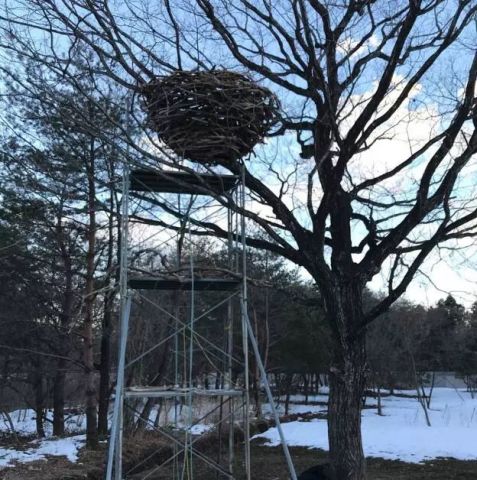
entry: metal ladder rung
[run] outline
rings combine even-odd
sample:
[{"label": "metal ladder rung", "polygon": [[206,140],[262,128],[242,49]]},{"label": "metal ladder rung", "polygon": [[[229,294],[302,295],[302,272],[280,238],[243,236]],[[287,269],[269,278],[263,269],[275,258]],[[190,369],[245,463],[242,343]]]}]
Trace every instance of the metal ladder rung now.
[{"label": "metal ladder rung", "polygon": [[[213,192],[219,194],[223,194],[233,189],[238,184],[238,177],[234,175],[204,174],[193,174],[185,172],[165,171],[161,173],[150,170],[136,170],[131,172],[130,179],[130,190],[134,191],[166,193],[178,193],[202,195],[209,195]],[[211,192],[204,191],[204,189]]]},{"label": "metal ladder rung", "polygon": [[190,290],[194,289],[196,291],[229,291],[238,288],[241,283],[241,279],[209,278],[182,278],[172,277],[168,278],[150,277],[138,278],[130,279],[128,283],[130,288],[136,290],[146,289],[149,290]]},{"label": "metal ladder rung", "polygon": [[240,397],[244,395],[245,391],[241,389],[215,389],[193,388],[175,388],[173,389],[165,387],[150,387],[136,386],[134,387],[130,387],[124,390],[124,394],[126,398],[135,398],[139,397],[156,398],[166,398],[185,397],[191,394],[194,396],[217,397]]}]

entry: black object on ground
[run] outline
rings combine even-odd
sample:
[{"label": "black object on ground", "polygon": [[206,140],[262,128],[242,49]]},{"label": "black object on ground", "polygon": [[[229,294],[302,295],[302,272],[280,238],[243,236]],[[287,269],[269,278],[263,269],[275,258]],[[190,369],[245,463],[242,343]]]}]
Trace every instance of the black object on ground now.
[{"label": "black object on ground", "polygon": [[305,471],[298,476],[298,480],[331,480],[330,471],[330,465],[327,463],[324,464],[316,465]]}]

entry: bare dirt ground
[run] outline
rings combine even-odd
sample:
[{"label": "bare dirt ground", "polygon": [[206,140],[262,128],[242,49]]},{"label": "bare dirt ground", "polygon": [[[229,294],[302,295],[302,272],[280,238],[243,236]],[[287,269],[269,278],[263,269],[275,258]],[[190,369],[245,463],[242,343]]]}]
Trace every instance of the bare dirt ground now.
[{"label": "bare dirt ground", "polygon": [[[62,457],[52,457],[45,461],[39,461],[20,465],[0,471],[0,480],[102,480],[104,472],[105,449],[103,445],[99,451],[82,451],[78,462],[74,465]],[[369,480],[470,480],[477,479],[477,461],[460,461],[452,459],[441,459],[419,465],[379,459],[368,459]],[[139,480],[146,476],[150,480],[170,480],[172,471],[167,468],[156,471],[154,467],[169,455],[170,449],[166,444],[157,450],[157,439],[144,438],[137,444],[129,444],[126,449],[125,456],[126,470],[131,470],[131,466],[145,458],[140,471],[132,472],[126,477],[132,480]],[[287,480],[288,476],[283,454],[279,447],[273,448],[253,444],[252,449],[252,478],[258,480]],[[298,473],[317,463],[326,461],[326,451],[292,447],[291,451]],[[194,480],[225,479],[223,475],[218,475],[198,460],[194,463]],[[238,480],[244,479],[241,447],[238,446],[236,468]],[[203,447],[202,451],[213,458],[217,456],[217,448],[209,444]]]}]

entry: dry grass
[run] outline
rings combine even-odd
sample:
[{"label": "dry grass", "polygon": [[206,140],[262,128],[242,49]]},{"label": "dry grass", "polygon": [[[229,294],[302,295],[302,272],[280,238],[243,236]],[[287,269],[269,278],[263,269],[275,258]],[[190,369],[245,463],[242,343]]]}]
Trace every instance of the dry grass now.
[{"label": "dry grass", "polygon": [[[453,459],[442,459],[422,464],[410,464],[396,461],[368,458],[368,480],[473,480],[477,479],[477,461],[460,461]],[[287,473],[282,451],[279,447],[255,447],[253,458],[254,470],[257,476],[253,478],[263,480],[288,480]],[[320,450],[301,448],[292,448],[291,451],[297,471],[301,472],[314,465],[327,460],[326,452]]]},{"label": "dry grass", "polygon": [[[61,457],[51,457],[46,461],[39,461],[21,465],[0,471],[0,480],[102,480],[106,453],[104,444],[99,451],[82,450],[78,463],[74,464]],[[423,464],[411,464],[380,459],[368,459],[369,480],[473,480],[477,478],[477,461],[460,461],[453,459],[441,459]],[[125,449],[125,471],[134,463],[156,452],[143,466],[144,470],[130,475],[126,478],[133,480],[139,480],[152,471],[157,462],[161,462],[171,452],[170,447],[158,441],[153,434],[147,434],[132,442],[127,442]],[[288,480],[287,471],[282,451],[279,447],[267,447],[254,444],[252,448],[252,479],[257,480]],[[326,452],[319,450],[292,447],[291,452],[298,472],[305,470],[311,466],[326,460]],[[194,480],[224,479],[198,460],[194,463]],[[242,445],[237,445],[237,460],[236,464],[237,480],[244,480]],[[148,479],[153,480],[170,480],[172,472],[169,467],[154,472]],[[200,449],[212,458],[217,458],[218,450],[214,441],[203,443]]]}]

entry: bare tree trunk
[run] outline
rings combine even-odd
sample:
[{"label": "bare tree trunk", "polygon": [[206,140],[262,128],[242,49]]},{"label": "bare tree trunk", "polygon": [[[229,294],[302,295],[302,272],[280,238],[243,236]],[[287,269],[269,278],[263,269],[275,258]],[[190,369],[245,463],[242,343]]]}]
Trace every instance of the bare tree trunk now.
[{"label": "bare tree trunk", "polygon": [[[124,418],[123,424],[124,432],[128,435],[132,434],[135,430],[136,426],[137,413],[142,404],[142,399],[135,398],[131,398],[125,400],[124,406],[124,410],[123,414]],[[132,385],[134,380],[135,376],[134,368],[131,368],[128,374],[124,380],[125,387]]]},{"label": "bare tree trunk", "polygon": [[285,415],[288,415],[289,411],[290,400],[291,388],[293,381],[293,374],[289,373],[286,374],[285,387]]},{"label": "bare tree trunk", "polygon": [[153,408],[157,404],[157,399],[152,398],[148,398],[145,403],[137,420],[136,425],[134,432],[136,434],[145,431],[148,426],[150,426],[150,419]]},{"label": "bare tree trunk", "polygon": [[106,436],[108,432],[108,416],[110,393],[110,376],[111,354],[111,331],[113,300],[113,296],[109,291],[106,295],[104,309],[102,326],[101,349],[100,376],[99,383],[98,416],[98,436]]},{"label": "bare tree trunk", "polygon": [[381,388],[379,384],[378,383],[377,390],[377,411],[378,415],[382,416],[383,415],[382,410],[381,391]]},{"label": "bare tree trunk", "polygon": [[427,408],[425,393],[424,391],[424,396],[421,395],[420,387],[422,384],[419,379],[413,353],[410,350],[409,352],[414,380],[418,400],[424,412],[427,426],[431,428],[431,424]]},{"label": "bare tree trunk", "polygon": [[38,438],[45,438],[44,422],[45,402],[43,385],[44,381],[43,375],[41,371],[41,362],[36,362],[34,366],[33,379],[33,386],[35,398],[35,412],[36,430]]},{"label": "bare tree trunk", "polygon": [[94,283],[95,261],[96,232],[95,191],[95,180],[94,137],[91,142],[90,156],[88,160],[87,170],[88,176],[88,208],[89,222],[87,234],[86,277],[84,308],[83,339],[83,347],[84,376],[86,400],[86,433],[87,437],[86,442],[88,448],[98,448],[97,404],[95,377],[94,354],[94,333],[93,329],[94,315],[94,302],[95,294]]},{"label": "bare tree trunk", "polygon": [[475,393],[477,390],[477,380],[475,379],[474,379],[472,375],[466,375],[465,378],[465,382],[467,387],[467,391],[471,394],[471,398],[474,399],[475,397]]},{"label": "bare tree trunk", "polygon": [[9,430],[8,433],[10,433],[14,439],[15,443],[18,443],[18,437],[11,417],[8,411],[2,409],[0,412],[3,417],[4,421],[8,426]]},{"label": "bare tree trunk", "polygon": [[427,397],[427,408],[429,409],[431,404],[432,396],[435,384],[435,372],[432,372],[431,383],[429,394]]},{"label": "bare tree trunk", "polygon": [[[260,398],[260,373],[256,359],[252,357],[253,366],[251,370],[253,371],[252,378],[252,385],[255,407],[255,413],[257,418],[261,418],[262,414],[262,408]],[[257,317],[256,309],[254,307],[253,312],[254,325],[255,333],[255,337],[259,346],[261,338],[259,334],[259,323]]]},{"label": "bare tree trunk", "polygon": [[325,300],[325,308],[334,332],[333,363],[330,369],[329,382],[330,391],[328,405],[328,434],[331,466],[335,480],[366,480],[366,463],[363,450],[361,431],[361,419],[362,401],[366,380],[366,356],[365,333],[360,328],[363,316],[362,303],[362,286],[352,279],[336,282],[335,289],[328,291],[329,295]]},{"label": "bare tree trunk", "polygon": [[282,386],[281,375],[280,373],[276,373],[275,375],[274,373],[275,383],[275,391],[276,401],[275,399],[276,408],[279,408],[281,399],[282,391]]},{"label": "bare tree trunk", "polygon": [[304,391],[303,391],[305,398],[305,402],[306,406],[308,404],[309,388],[309,379],[308,374],[304,374],[303,376],[304,386]]},{"label": "bare tree trunk", "polygon": [[[104,298],[104,308],[102,325],[101,348],[100,374],[99,389],[98,412],[98,435],[102,436],[106,436],[108,432],[108,415],[110,396],[111,342],[113,310],[114,306],[115,286],[119,279],[119,268],[113,269],[115,255],[115,251],[114,247],[115,243],[114,231],[115,227],[115,218],[120,218],[114,214],[115,210],[115,195],[114,188],[111,188],[109,198],[108,240],[107,258],[106,269],[107,274],[106,283],[107,291]],[[108,163],[109,173],[109,177],[112,183],[115,176],[114,158]]]},{"label": "bare tree trunk", "polygon": [[[172,340],[172,336],[171,339],[164,344],[162,348],[161,358],[157,367],[157,372],[154,378],[149,383],[150,386],[158,386],[164,378],[166,376],[170,358],[169,354]],[[137,420],[136,424],[135,433],[138,433],[145,430],[148,424],[150,424],[150,417],[152,410],[159,400],[152,398],[148,398]],[[169,337],[173,327],[173,320],[171,319],[165,330],[164,336]]]},{"label": "bare tree trunk", "polygon": [[254,368],[254,373],[252,377],[252,386],[255,408],[255,414],[257,418],[261,418],[262,415],[262,411],[260,397],[260,386],[259,381],[260,377],[259,377]]},{"label": "bare tree trunk", "polygon": [[54,380],[53,393],[53,436],[61,436],[65,434],[64,421],[65,395],[66,365],[66,359],[62,358],[59,358],[56,365],[56,372]]},{"label": "bare tree trunk", "polygon": [[162,399],[159,399],[158,402],[158,407],[155,418],[154,423],[154,428],[156,428],[157,429],[159,427],[161,414],[163,402],[162,403]]},{"label": "bare tree trunk", "polygon": [[65,284],[63,296],[61,313],[59,317],[60,324],[59,326],[58,351],[59,357],[57,361],[53,390],[53,435],[57,436],[61,436],[65,434],[64,417],[66,372],[69,354],[69,338],[68,329],[71,324],[74,299],[73,282],[73,271],[71,253],[68,248],[64,231],[63,218],[63,208],[61,206],[57,220],[56,227],[56,236],[61,255],[64,273],[64,280]]},{"label": "bare tree trunk", "polygon": [[320,373],[316,373],[314,377],[314,385],[313,389],[315,394],[318,395],[320,391],[320,387],[322,386],[321,375]]},{"label": "bare tree trunk", "polygon": [[330,459],[335,475],[336,480],[364,480],[366,476],[366,467],[361,436],[361,418],[362,398],[365,380],[365,345],[364,338],[358,338],[336,352],[338,369],[334,368],[330,376],[330,391],[328,407],[328,433],[330,449]]}]

